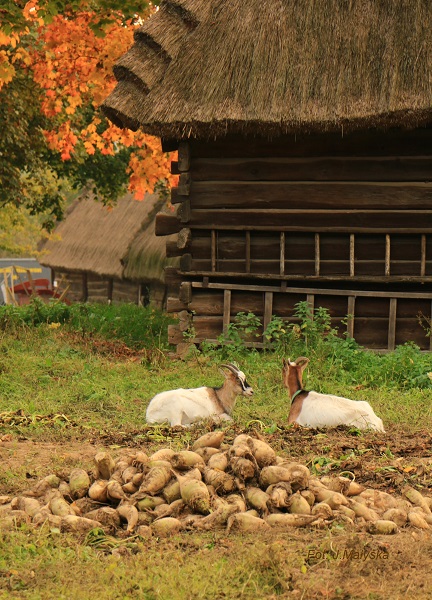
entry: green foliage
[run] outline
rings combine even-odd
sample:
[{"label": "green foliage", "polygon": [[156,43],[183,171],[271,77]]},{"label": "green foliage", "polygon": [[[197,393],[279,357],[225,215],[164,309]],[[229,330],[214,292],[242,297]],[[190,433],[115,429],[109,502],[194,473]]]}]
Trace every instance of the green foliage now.
[{"label": "green foliage", "polygon": [[20,307],[10,305],[0,306],[0,330],[5,331],[22,327],[63,324],[68,326],[69,330],[74,331],[86,336],[101,336],[109,340],[120,340],[131,348],[138,349],[152,346],[161,349],[168,349],[167,332],[167,327],[173,320],[162,312],[149,307],[143,307],[132,304],[105,305],[101,304],[77,304],[69,305],[53,300],[48,303],[43,302],[40,298],[34,297],[28,305]]}]

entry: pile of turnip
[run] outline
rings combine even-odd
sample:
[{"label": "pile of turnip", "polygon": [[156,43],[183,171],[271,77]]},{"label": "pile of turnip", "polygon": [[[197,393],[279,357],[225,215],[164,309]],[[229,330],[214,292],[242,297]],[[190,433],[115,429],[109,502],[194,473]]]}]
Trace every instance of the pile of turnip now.
[{"label": "pile of turnip", "polygon": [[406,525],[432,531],[432,500],[411,487],[405,487],[399,497],[374,489],[367,489],[348,476],[318,477],[312,475],[306,466],[276,455],[275,451],[264,441],[245,434],[238,435],[231,444],[224,444],[224,431],[214,431],[201,436],[190,450],[176,451],[168,448],[161,449],[149,456],[143,451],[129,452],[115,461],[108,452],[99,452],[94,456],[95,468],[89,473],[82,469],[73,469],[67,476],[49,475],[37,483],[33,488],[14,498],[0,497],[0,531],[26,522],[39,526],[45,523],[60,530],[84,533],[99,527],[106,533],[120,537],[135,535],[144,537],[169,535],[184,530],[207,531],[225,527],[227,532],[236,531],[246,532],[307,526],[322,528],[341,522],[350,527],[378,534],[393,534]]}]

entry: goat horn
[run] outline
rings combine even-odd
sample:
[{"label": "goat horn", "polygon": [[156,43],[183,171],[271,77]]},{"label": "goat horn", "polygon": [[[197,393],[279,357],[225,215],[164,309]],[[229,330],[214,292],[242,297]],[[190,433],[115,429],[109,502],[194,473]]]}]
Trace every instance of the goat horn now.
[{"label": "goat horn", "polygon": [[230,363],[228,364],[222,364],[221,363],[220,368],[226,368],[232,372],[232,373],[237,374],[239,371],[239,369],[234,365]]},{"label": "goat horn", "polygon": [[302,366],[305,362],[306,364],[311,360],[305,357],[299,357],[295,360],[295,364],[299,366]]}]

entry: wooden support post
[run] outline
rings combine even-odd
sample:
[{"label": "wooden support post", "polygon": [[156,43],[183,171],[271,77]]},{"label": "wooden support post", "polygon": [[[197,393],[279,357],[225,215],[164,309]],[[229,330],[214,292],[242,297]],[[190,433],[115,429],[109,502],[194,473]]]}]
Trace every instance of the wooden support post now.
[{"label": "wooden support post", "polygon": [[280,235],[280,274],[282,277],[285,273],[285,232],[281,232]]},{"label": "wooden support post", "polygon": [[[431,350],[432,352],[432,334],[429,339],[430,352]],[[431,319],[431,323],[432,321],[432,300],[431,303],[431,313],[430,311]]]},{"label": "wooden support post", "polygon": [[350,263],[350,277],[354,277],[355,275],[355,236],[354,234],[350,234],[350,255],[349,259]]},{"label": "wooden support post", "polygon": [[228,326],[230,322],[231,308],[231,290],[224,290],[224,294],[223,317],[223,334],[227,334],[228,330]]},{"label": "wooden support post", "polygon": [[397,302],[397,298],[390,298],[389,317],[388,340],[388,350],[395,350],[396,326],[396,320]]},{"label": "wooden support post", "polygon": [[311,314],[313,320],[314,312],[314,305],[315,299],[313,294],[307,294],[307,302],[311,311]]},{"label": "wooden support post", "polygon": [[424,235],[421,235],[421,257],[420,276],[424,277],[426,273],[426,235],[422,234]]},{"label": "wooden support post", "polygon": [[347,315],[347,335],[352,338],[354,337],[354,333],[355,311],[355,296],[349,296],[348,298]]},{"label": "wooden support post", "polygon": [[250,273],[251,271],[251,261],[250,259],[251,253],[250,230],[246,231],[246,236],[245,243],[246,241],[245,254],[245,263],[246,273]]},{"label": "wooden support post", "polygon": [[315,233],[315,275],[318,276],[320,275],[320,235],[319,233]]},{"label": "wooden support post", "polygon": [[214,229],[211,232],[211,268],[212,272],[216,272],[217,268],[217,233]]},{"label": "wooden support post", "polygon": [[[263,329],[263,333],[265,332],[271,320],[273,307],[273,292],[265,292],[264,301],[264,308]],[[263,344],[266,341],[263,337]]]},{"label": "wooden support post", "polygon": [[385,250],[385,276],[390,276],[390,264],[391,254],[390,239],[390,235],[386,233]]},{"label": "wooden support post", "polygon": [[178,149],[178,162],[177,166],[180,173],[190,171],[190,147],[188,142],[182,141],[184,142],[180,142]]}]

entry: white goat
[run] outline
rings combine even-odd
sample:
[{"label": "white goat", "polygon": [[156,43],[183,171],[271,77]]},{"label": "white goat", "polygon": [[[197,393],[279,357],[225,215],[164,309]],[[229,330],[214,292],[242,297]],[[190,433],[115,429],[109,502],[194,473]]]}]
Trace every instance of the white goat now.
[{"label": "white goat", "polygon": [[178,389],[160,393],[153,397],[148,406],[146,413],[146,419],[148,423],[158,423],[169,422],[171,426],[187,426],[198,420],[212,417],[221,420],[231,420],[231,414],[238,395],[249,397],[253,395],[253,388],[247,383],[245,374],[232,364],[227,364],[219,366],[228,370],[224,372],[225,380],[222,386],[217,388],[209,387],[204,387],[189,389]]},{"label": "white goat", "polygon": [[291,406],[288,420],[289,424],[296,423],[302,426],[317,428],[345,425],[355,426],[359,429],[371,429],[384,432],[383,422],[374,412],[369,403],[365,401],[356,401],[341,397],[309,391],[303,389],[302,376],[304,370],[309,362],[309,358],[299,357],[294,362],[283,360],[283,384],[288,389],[291,399]]}]

